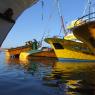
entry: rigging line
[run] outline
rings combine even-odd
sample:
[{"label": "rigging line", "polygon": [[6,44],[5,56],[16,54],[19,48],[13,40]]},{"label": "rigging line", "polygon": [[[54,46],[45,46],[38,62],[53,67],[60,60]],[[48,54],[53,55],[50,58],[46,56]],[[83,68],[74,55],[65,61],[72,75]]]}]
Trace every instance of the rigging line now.
[{"label": "rigging line", "polygon": [[[95,12],[95,8],[93,8],[93,13]],[[93,14],[93,16],[94,17],[95,17],[95,14]],[[95,19],[95,18],[94,18],[93,19]]]},{"label": "rigging line", "polygon": [[87,1],[87,5],[85,7],[83,13],[83,17],[85,14],[89,4],[89,0]]},{"label": "rigging line", "polygon": [[66,32],[66,30],[64,24],[63,16],[62,16],[60,7],[59,0],[55,0],[57,3],[58,13],[60,17],[63,30],[64,30],[64,35],[68,34]]},{"label": "rigging line", "polygon": [[[44,2],[45,1],[41,0],[41,4],[42,12],[41,17],[42,21],[42,25],[43,27],[43,22],[44,16],[43,12],[44,6]],[[40,45],[41,47],[42,45],[42,44],[45,32],[44,32],[39,43]]]},{"label": "rigging line", "polygon": [[[44,34],[43,32],[42,41],[44,39],[46,32],[46,28],[49,28],[49,23],[51,22],[47,22],[45,26],[46,26],[44,29]],[[54,13],[55,9],[51,10],[51,12],[49,16],[48,17],[48,21],[50,21],[52,19],[53,15],[52,14]],[[43,8],[42,6],[42,10],[43,9],[44,5],[44,0],[42,3]]]},{"label": "rigging line", "polygon": [[[42,22],[44,17],[43,17],[44,1],[43,0],[41,1],[41,6],[42,6]],[[43,35],[43,34],[40,42],[41,42],[41,45],[46,34],[46,31],[44,31]],[[52,15],[49,16],[49,19],[51,19],[52,18]],[[48,23],[46,24],[46,28],[48,25],[47,25]],[[45,29],[44,29],[45,30]]]},{"label": "rigging line", "polygon": [[43,13],[44,5],[44,1],[43,0],[41,1],[42,11],[42,21],[43,19]]},{"label": "rigging line", "polygon": [[62,31],[62,25],[61,25],[59,34],[58,35],[59,37]]},{"label": "rigging line", "polygon": [[[50,15],[49,14],[49,19],[53,19],[52,18],[56,10],[54,9],[56,8],[52,9]],[[53,8],[55,6],[54,4]]]}]

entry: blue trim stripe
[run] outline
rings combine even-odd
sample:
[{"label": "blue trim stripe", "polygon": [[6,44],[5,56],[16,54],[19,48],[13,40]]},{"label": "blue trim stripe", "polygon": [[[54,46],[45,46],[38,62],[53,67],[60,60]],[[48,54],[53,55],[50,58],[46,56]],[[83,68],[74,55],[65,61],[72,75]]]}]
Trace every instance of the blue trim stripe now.
[{"label": "blue trim stripe", "polygon": [[89,60],[83,59],[79,59],[67,58],[58,58],[59,61],[64,62],[95,62],[95,60]]}]

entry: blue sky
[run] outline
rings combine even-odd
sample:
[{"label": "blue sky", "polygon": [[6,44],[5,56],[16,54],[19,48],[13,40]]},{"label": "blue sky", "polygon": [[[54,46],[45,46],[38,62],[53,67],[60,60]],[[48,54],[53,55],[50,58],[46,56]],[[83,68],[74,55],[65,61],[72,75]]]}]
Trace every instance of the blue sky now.
[{"label": "blue sky", "polygon": [[[43,0],[44,2],[44,7],[43,12],[42,10],[41,1],[40,1],[35,5],[25,11],[18,19],[15,25],[12,29],[3,43],[2,47],[8,48],[11,47],[15,47],[20,46],[24,44],[24,42],[31,40],[33,40],[35,37],[38,41],[42,38],[44,31],[45,33],[45,35],[49,35],[51,37],[55,35],[58,35],[60,30],[60,18],[58,14],[58,10],[56,5],[55,0]],[[78,17],[82,16],[84,9],[85,6],[87,2],[87,0],[59,0],[60,2],[60,4],[61,12],[64,18],[64,23],[66,24],[72,21],[73,20],[77,19]],[[42,14],[43,13],[44,16],[42,21]],[[61,35],[63,35],[62,33]]]}]

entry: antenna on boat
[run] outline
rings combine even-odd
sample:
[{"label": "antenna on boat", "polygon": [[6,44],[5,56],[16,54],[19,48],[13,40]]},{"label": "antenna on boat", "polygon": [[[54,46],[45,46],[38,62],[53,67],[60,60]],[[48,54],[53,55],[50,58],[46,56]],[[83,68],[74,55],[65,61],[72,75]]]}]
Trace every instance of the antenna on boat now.
[{"label": "antenna on boat", "polygon": [[90,17],[91,9],[91,0],[89,0],[89,19],[90,21]]},{"label": "antenna on boat", "polygon": [[42,21],[43,19],[43,13],[44,5],[44,1],[43,0],[41,1],[42,11]]},{"label": "antenna on boat", "polygon": [[[42,12],[41,17],[43,23],[44,16],[43,12],[44,6],[44,2],[45,1],[41,0],[41,4]],[[45,34],[45,30],[44,32],[39,43],[40,46],[42,46],[43,39]]]},{"label": "antenna on boat", "polygon": [[64,24],[63,16],[62,16],[60,7],[59,0],[55,0],[57,3],[58,13],[60,17],[63,30],[64,30],[64,35],[68,34],[66,32],[66,30]]}]

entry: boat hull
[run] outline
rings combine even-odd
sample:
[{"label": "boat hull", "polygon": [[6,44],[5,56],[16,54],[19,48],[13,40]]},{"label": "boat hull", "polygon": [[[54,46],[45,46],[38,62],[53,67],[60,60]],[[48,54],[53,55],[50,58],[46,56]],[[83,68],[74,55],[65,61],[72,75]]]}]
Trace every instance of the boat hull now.
[{"label": "boat hull", "polygon": [[61,62],[95,62],[95,60],[90,60],[80,59],[76,59],[64,58],[59,58],[57,59]]},{"label": "boat hull", "polygon": [[52,58],[56,58],[55,52],[53,51],[42,51],[40,52],[31,54],[29,57],[45,57]]},{"label": "boat hull", "polygon": [[73,61],[71,62],[76,61],[83,62],[90,61],[94,61],[95,63],[95,56],[83,53],[79,52],[77,52],[70,50],[66,49],[62,50],[56,50],[55,48],[55,53],[59,60],[68,61]]},{"label": "boat hull", "polygon": [[72,29],[73,33],[77,39],[78,39],[87,45],[93,53],[94,55],[95,53],[95,21],[90,21],[88,22],[78,26],[76,26]]},{"label": "boat hull", "polygon": [[[53,39],[47,39],[49,44],[51,45],[54,50],[56,55],[59,60],[64,61],[71,61],[69,62],[73,61],[72,62],[76,61],[83,62],[89,62],[87,61],[93,62],[91,61],[95,62],[95,55],[93,55],[93,54],[81,51],[77,51],[76,49],[72,49],[67,47],[64,47],[65,43],[64,45],[65,41],[66,40],[62,40],[60,41],[59,39],[55,39],[51,38]],[[54,45],[54,43],[59,43],[65,48],[56,49]]]}]

